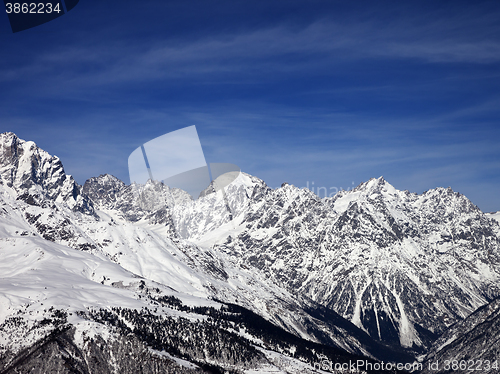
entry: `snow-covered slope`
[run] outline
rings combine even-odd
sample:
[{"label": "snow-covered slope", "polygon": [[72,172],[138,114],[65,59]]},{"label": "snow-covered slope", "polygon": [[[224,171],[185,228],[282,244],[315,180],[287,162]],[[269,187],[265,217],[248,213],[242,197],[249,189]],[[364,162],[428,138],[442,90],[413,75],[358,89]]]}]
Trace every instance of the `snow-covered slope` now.
[{"label": "snow-covered slope", "polygon": [[[157,302],[158,298],[176,298],[189,306],[221,307],[219,303],[177,292],[166,286],[141,278],[106,258],[58,244],[40,237],[24,219],[22,213],[24,202],[10,200],[2,196],[0,212],[0,370],[7,372],[64,372],[65,367],[76,368],[74,372],[89,372],[88,368],[93,367],[92,372],[135,372],[131,369],[138,366],[125,359],[127,355],[142,353],[142,359],[154,359],[160,353],[149,352],[148,347],[140,337],[129,337],[126,341],[116,328],[92,317],[92,313],[110,313],[114,310],[147,311],[163,318],[177,319],[182,316],[196,323],[205,317],[178,312],[166,303]],[[183,369],[173,359],[161,358],[157,364],[171,374]],[[101,350],[102,355],[120,355],[125,357],[121,360],[106,362],[94,354],[96,349]],[[133,327],[135,323],[129,323],[129,327]]]}]

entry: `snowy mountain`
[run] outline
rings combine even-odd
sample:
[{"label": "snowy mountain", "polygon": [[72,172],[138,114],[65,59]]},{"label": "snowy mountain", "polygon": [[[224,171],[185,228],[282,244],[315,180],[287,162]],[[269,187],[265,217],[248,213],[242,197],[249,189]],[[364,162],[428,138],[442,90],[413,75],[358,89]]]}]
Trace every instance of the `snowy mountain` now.
[{"label": "snowy mountain", "polygon": [[0,184],[11,188],[19,194],[19,198],[29,204],[48,204],[47,200],[52,202],[63,203],[71,209],[87,214],[93,214],[93,208],[87,197],[81,194],[81,188],[72,177],[65,174],[63,166],[60,160],[37,147],[35,143],[30,141],[26,142],[21,140],[12,133],[1,133],[0,140]]},{"label": "snowy mountain", "polygon": [[[412,360],[406,353],[389,349],[334,312],[305,297],[293,294],[269,281],[260,274],[233,264],[224,254],[195,244],[176,232],[180,222],[188,222],[184,234],[216,231],[224,228],[227,209],[214,209],[200,218],[196,210],[186,215],[179,214],[193,201],[183,192],[151,182],[144,186],[127,186],[112,176],[103,176],[89,180],[83,188],[66,175],[59,160],[11,133],[2,134],[0,149],[0,275],[0,372],[136,372],[141,368],[146,372],[267,372],[285,369],[289,372],[306,372],[322,360],[338,363],[359,359]],[[241,197],[233,199],[233,211],[248,205]],[[207,199],[217,198],[217,194],[208,194]],[[196,204],[210,204],[202,199]],[[215,214],[221,214],[220,222],[216,220]],[[248,192],[243,185],[239,192]],[[196,219],[199,229],[194,230]]]},{"label": "snowy mountain", "polygon": [[471,371],[485,371],[491,373],[500,373],[500,346],[499,342],[500,330],[500,298],[480,308],[464,320],[457,323],[451,327],[434,343],[423,364],[423,373],[438,373],[442,372],[453,373],[461,373]]},{"label": "snowy mountain", "polygon": [[199,244],[210,243],[214,249],[227,255],[233,263],[251,267],[290,292],[306,296],[345,317],[376,339],[406,347],[424,348],[450,325],[464,318],[500,293],[500,273],[499,224],[484,214],[464,196],[454,192],[449,188],[438,188],[419,195],[394,189],[383,177],[363,183],[353,190],[340,192],[332,198],[321,199],[307,190],[285,185],[276,190],[264,190],[256,201],[249,201],[249,205],[235,220],[238,224],[231,230],[219,230],[217,238],[212,231],[193,238]]},{"label": "snowy mountain", "polygon": [[332,198],[321,199],[307,190],[285,184],[280,189],[271,190],[260,179],[243,174],[225,190],[232,217],[230,221],[222,194],[207,195],[205,199],[168,206],[172,231],[204,248],[210,248],[237,267],[250,268],[279,287],[311,299],[345,317],[376,339],[422,351],[450,325],[462,319],[500,293],[499,224],[484,214],[464,196],[444,188],[430,190],[421,195],[396,190],[382,178],[370,180],[351,191],[342,191]]},{"label": "snowy mountain", "polygon": [[362,357],[394,362],[413,361],[412,354],[424,353],[445,330],[500,295],[500,224],[490,215],[485,215],[464,196],[447,188],[438,188],[419,194],[397,190],[382,178],[372,179],[349,191],[341,191],[332,198],[320,199],[310,191],[285,184],[273,191],[260,179],[243,173],[222,192],[209,187],[195,201],[185,192],[151,180],[145,185],[127,185],[109,174],[89,179],[82,188],[66,174],[59,159],[10,133],[0,134],[0,373],[5,372],[43,366],[39,357],[58,357],[51,371],[68,364],[77,372],[133,372],[139,365],[149,372],[192,372],[201,368],[207,372],[313,372],[314,362],[345,362]]}]

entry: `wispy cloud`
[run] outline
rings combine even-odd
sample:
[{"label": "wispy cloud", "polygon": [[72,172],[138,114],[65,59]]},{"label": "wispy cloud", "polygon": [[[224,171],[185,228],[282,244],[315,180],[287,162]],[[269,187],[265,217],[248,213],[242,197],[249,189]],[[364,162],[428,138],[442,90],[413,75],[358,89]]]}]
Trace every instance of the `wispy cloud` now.
[{"label": "wispy cloud", "polygon": [[[472,22],[468,20],[443,19],[438,16],[431,17],[427,23],[417,22],[409,18],[383,21],[376,19],[347,23],[325,18],[299,28],[284,24],[259,28],[238,33],[217,34],[186,40],[170,38],[132,41],[117,40],[112,46],[97,39],[84,41],[70,47],[54,47],[47,51],[36,53],[30,61],[1,71],[0,81],[8,81],[43,76],[57,84],[50,86],[54,93],[115,84],[178,79],[228,79],[251,82],[254,73],[263,74],[283,74],[297,71],[310,72],[327,69],[340,63],[365,59],[405,59],[431,63],[463,63],[486,64],[500,62],[500,41],[493,33],[467,32],[475,27],[481,29],[480,23],[490,20],[491,16],[484,16]],[[457,24],[464,27],[457,32]],[[495,25],[494,30],[500,31],[499,27]]]}]

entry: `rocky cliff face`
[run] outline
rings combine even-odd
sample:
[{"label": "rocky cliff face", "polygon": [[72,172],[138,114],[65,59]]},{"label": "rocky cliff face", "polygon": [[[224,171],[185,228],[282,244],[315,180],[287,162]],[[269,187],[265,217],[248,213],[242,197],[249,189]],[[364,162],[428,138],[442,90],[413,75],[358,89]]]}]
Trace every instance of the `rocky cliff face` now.
[{"label": "rocky cliff face", "polygon": [[52,202],[64,204],[73,210],[88,214],[94,214],[93,205],[87,197],[81,193],[81,188],[72,177],[65,174],[63,166],[59,158],[50,155],[36,146],[33,142],[21,140],[14,133],[1,133],[0,138],[0,183],[21,193],[18,198],[32,205],[42,205],[46,199]]}]

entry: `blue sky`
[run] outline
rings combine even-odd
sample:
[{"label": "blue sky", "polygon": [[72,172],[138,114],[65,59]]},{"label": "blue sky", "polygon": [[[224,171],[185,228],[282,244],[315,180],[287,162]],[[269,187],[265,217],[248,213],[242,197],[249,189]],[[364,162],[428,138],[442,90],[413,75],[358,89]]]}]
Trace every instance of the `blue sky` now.
[{"label": "blue sky", "polygon": [[128,183],[127,156],[142,143],[179,128],[196,125],[208,162],[231,162],[275,188],[285,181],[294,185],[344,189],[381,175],[398,189],[420,192],[443,185],[464,194],[484,211],[500,211],[500,1],[333,1],[329,0],[175,1],[82,1],[66,15],[44,25],[14,34],[9,33],[6,17],[0,21],[0,132],[11,131],[60,157],[67,171],[81,184],[90,177],[109,172]]}]

